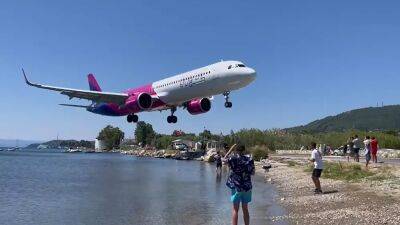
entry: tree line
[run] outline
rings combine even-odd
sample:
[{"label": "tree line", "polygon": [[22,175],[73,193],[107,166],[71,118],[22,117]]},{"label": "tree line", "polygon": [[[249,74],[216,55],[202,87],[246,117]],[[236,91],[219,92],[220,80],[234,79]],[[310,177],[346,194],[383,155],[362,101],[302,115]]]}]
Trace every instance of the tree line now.
[{"label": "tree line", "polygon": [[[303,147],[309,146],[311,142],[315,142],[319,144],[325,144],[335,148],[339,147],[345,144],[349,138],[357,134],[360,138],[367,135],[374,136],[378,139],[381,148],[387,148],[400,149],[400,139],[397,132],[385,131],[375,131],[371,132],[355,130],[351,130],[340,132],[324,132],[316,133],[290,132],[286,130],[278,129],[270,129],[264,130],[252,128],[250,129],[241,129],[236,132],[232,130],[229,134],[214,134],[208,130],[204,130],[198,134],[190,133],[186,133],[182,131],[175,131],[171,134],[160,134],[155,131],[150,123],[139,121],[134,133],[136,144],[143,146],[151,146],[160,149],[167,149],[171,148],[171,142],[177,139],[184,139],[204,143],[209,140],[214,140],[230,146],[235,143],[239,143],[243,144],[250,149],[265,149],[269,151],[282,150],[297,150]],[[111,126],[108,126],[101,131],[98,137],[107,140],[107,146],[112,148],[118,145],[124,136],[123,132]]]}]

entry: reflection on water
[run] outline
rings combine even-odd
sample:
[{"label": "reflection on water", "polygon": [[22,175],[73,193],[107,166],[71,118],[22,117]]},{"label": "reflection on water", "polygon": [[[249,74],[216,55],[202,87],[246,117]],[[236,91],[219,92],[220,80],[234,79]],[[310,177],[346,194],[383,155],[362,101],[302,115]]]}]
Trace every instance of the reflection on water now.
[{"label": "reflection on water", "polygon": [[[89,225],[116,224],[229,224],[230,220],[230,211],[229,192],[225,185],[227,170],[223,171],[220,177],[216,175],[214,165],[201,162],[138,158],[116,154],[84,154],[9,152],[0,152],[0,224],[85,224]],[[255,177],[254,191],[254,201],[250,207],[252,219],[252,224],[270,224],[269,216],[283,214],[282,209],[271,201],[275,194],[272,186],[263,183],[262,177]]]}]

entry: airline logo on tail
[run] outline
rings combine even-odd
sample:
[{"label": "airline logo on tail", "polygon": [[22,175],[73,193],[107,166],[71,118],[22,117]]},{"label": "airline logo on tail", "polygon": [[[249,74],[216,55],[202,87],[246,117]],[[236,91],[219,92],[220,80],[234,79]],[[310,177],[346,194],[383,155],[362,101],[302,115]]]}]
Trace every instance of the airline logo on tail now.
[{"label": "airline logo on tail", "polygon": [[96,91],[100,92],[102,91],[93,74],[88,74],[88,79],[89,87],[91,91]]}]

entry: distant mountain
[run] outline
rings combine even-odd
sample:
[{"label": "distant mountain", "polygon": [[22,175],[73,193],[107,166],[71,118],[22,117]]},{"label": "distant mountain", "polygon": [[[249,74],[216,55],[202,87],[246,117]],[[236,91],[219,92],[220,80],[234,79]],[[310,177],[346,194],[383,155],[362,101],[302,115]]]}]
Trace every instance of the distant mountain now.
[{"label": "distant mountain", "polygon": [[40,143],[34,143],[26,147],[29,148],[36,148],[40,145],[46,146],[48,148],[59,148],[57,147],[66,148],[76,148],[83,147],[93,149],[94,147],[94,141],[90,141],[82,140],[79,141],[75,140],[51,140],[51,141]]},{"label": "distant mountain", "polygon": [[26,140],[7,139],[0,139],[0,147],[16,147],[17,144],[19,148],[20,147],[25,147],[31,144],[41,142],[43,141]]},{"label": "distant mountain", "polygon": [[349,111],[339,114],[335,116],[329,116],[325,118],[318,120],[312,122],[306,125],[289,128],[285,129],[290,132],[320,132],[339,131],[343,131],[352,129],[372,131],[373,130],[391,130],[400,131],[400,105],[390,105],[392,106],[377,107],[373,107],[357,109]]}]

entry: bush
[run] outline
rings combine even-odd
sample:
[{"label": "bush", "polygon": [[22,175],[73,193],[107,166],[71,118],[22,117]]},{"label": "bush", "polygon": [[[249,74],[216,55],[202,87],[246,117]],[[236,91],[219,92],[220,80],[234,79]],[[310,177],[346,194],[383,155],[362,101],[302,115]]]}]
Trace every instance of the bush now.
[{"label": "bush", "polygon": [[260,161],[262,159],[268,158],[268,152],[269,152],[267,147],[265,146],[255,146],[250,149],[250,153],[252,154],[254,160],[256,161]]}]

